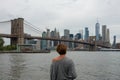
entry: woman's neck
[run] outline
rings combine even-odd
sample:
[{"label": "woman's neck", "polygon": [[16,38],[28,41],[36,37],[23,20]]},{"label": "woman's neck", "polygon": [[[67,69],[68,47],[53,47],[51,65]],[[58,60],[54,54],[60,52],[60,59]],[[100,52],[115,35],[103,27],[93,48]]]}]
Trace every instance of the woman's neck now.
[{"label": "woman's neck", "polygon": [[64,58],[65,56],[66,55],[61,55],[53,59],[53,61],[58,61]]},{"label": "woman's neck", "polygon": [[65,57],[65,53],[64,55],[60,55],[60,57]]}]

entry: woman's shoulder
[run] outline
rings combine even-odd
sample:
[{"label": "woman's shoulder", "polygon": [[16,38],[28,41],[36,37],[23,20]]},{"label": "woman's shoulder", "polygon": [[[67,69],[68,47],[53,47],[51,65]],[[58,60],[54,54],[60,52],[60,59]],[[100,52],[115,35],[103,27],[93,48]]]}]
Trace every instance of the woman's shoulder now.
[{"label": "woman's shoulder", "polygon": [[68,57],[64,58],[69,61],[72,61],[72,59]]},{"label": "woman's shoulder", "polygon": [[53,57],[52,62],[60,61],[62,58],[59,57],[59,56],[54,58]]},{"label": "woman's shoulder", "polygon": [[59,61],[58,60],[57,56],[56,58],[53,58],[52,61],[53,62]]},{"label": "woman's shoulder", "polygon": [[58,57],[60,56],[54,58],[53,57],[52,62],[60,62],[58,61],[66,62],[70,63],[73,62],[71,58],[64,56],[66,57]]},{"label": "woman's shoulder", "polygon": [[62,56],[59,56],[54,58],[53,57],[52,62],[60,61],[66,58],[65,56],[61,57]]}]

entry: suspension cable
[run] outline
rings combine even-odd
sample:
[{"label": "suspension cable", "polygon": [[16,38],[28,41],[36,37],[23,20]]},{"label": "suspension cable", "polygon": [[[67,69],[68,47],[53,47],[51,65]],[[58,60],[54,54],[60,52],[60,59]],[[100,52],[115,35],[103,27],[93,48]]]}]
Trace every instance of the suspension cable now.
[{"label": "suspension cable", "polygon": [[29,22],[25,20],[24,19],[25,23],[26,23],[30,25],[32,26],[30,27],[34,27],[33,28],[40,31],[41,32],[42,32],[39,28]]},{"label": "suspension cable", "polygon": [[8,21],[0,21],[0,23],[6,23],[10,22],[10,20]]},{"label": "suspension cable", "polygon": [[38,33],[40,33],[42,32],[38,30],[32,27],[32,26],[25,23],[23,24],[28,25],[25,27],[28,27],[32,29],[34,31]]}]

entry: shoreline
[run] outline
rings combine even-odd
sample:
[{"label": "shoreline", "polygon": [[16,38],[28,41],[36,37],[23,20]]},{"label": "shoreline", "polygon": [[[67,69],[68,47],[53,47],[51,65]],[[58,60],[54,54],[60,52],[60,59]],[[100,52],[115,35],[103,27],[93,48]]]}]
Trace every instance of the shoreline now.
[{"label": "shoreline", "polygon": [[0,51],[0,54],[7,53],[50,53],[50,51],[20,51],[22,52],[14,51]]}]

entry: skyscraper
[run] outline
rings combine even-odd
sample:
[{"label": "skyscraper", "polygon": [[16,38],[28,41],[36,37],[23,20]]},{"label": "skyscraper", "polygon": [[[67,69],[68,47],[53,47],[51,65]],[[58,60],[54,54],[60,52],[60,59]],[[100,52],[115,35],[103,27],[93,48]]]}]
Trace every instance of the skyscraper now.
[{"label": "skyscraper", "polygon": [[[41,40],[41,49],[46,49],[47,47],[47,41],[45,40]],[[47,33],[45,31],[42,33],[42,37],[45,37],[43,38],[47,37]]]},{"label": "skyscraper", "polygon": [[[73,49],[74,47],[74,43],[70,42],[69,43],[69,48]],[[73,40],[74,39],[74,35],[73,34],[69,34],[70,40]]]},{"label": "skyscraper", "polygon": [[98,21],[95,25],[95,29],[96,41],[98,41],[100,37],[100,25]]},{"label": "skyscraper", "polygon": [[82,38],[82,37],[81,33],[77,33],[75,36],[76,39],[78,40]]},{"label": "skyscraper", "polygon": [[[55,47],[54,46],[54,41],[50,41],[51,48]],[[54,31],[51,31],[51,37],[55,38],[54,33]]]},{"label": "skyscraper", "polygon": [[116,48],[116,36],[112,37],[114,38],[112,46],[112,48]]},{"label": "skyscraper", "polygon": [[[60,38],[60,34],[59,33],[56,29],[56,28],[52,31],[51,32],[51,36],[49,37],[54,38]],[[57,46],[59,42],[60,41],[50,41],[51,48],[52,46],[53,48]]]},{"label": "skyscraper", "polygon": [[102,41],[105,42],[106,42],[106,33],[107,29],[106,31],[106,25],[102,25]]},{"label": "skyscraper", "polygon": [[[47,29],[47,38],[50,38],[50,29]],[[50,46],[50,40],[47,40],[47,47],[49,50]]]},{"label": "skyscraper", "polygon": [[[68,29],[64,29],[64,39],[69,39],[69,37],[70,31]],[[69,49],[69,42],[65,42],[65,43],[68,47]]]},{"label": "skyscraper", "polygon": [[69,37],[70,31],[67,29],[64,30],[64,35],[65,39],[69,39]]},{"label": "skyscraper", "polygon": [[85,27],[85,35],[84,40],[87,41],[88,41],[89,33],[88,27]]},{"label": "skyscraper", "polygon": [[110,33],[108,28],[107,30],[106,39],[109,44],[110,41]]}]

